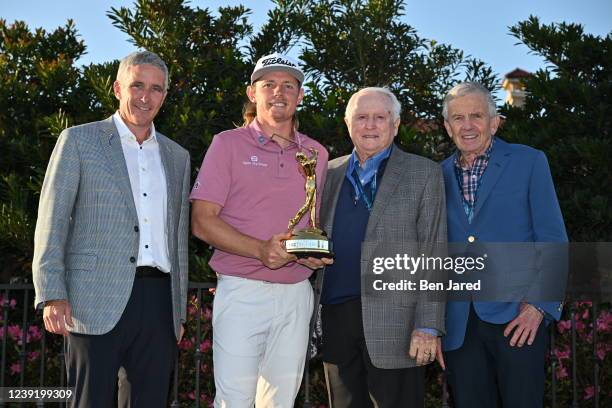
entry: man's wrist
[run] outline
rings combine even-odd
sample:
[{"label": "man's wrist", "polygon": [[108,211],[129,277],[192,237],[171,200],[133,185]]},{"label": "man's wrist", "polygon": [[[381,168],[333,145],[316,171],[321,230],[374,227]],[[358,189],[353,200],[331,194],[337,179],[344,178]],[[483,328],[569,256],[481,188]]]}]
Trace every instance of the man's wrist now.
[{"label": "man's wrist", "polygon": [[546,312],[540,307],[536,305],[532,304],[528,304],[530,305],[542,315],[542,317],[544,317],[546,316]]},{"label": "man's wrist", "polygon": [[265,248],[267,241],[263,240],[257,239],[257,243],[255,246],[254,256],[255,258],[263,263]]},{"label": "man's wrist", "polygon": [[428,334],[436,337],[440,336],[440,332],[437,330],[432,328],[428,328],[422,327],[424,328],[417,328],[416,330],[420,331],[420,332]]},{"label": "man's wrist", "polygon": [[49,300],[42,302],[44,307],[45,306],[56,304],[62,302],[66,302],[66,299],[52,299],[50,300]]}]

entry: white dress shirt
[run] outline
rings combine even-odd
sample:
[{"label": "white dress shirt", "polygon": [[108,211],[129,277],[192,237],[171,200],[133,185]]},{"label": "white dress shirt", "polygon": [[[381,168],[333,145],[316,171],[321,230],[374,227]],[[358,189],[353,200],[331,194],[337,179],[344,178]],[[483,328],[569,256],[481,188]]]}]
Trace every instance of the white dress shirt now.
[{"label": "white dress shirt", "polygon": [[167,236],[167,186],[154,125],[151,123],[151,132],[148,138],[141,145],[117,112],[112,117],[118,130],[128,172],[139,223],[139,246],[137,266],[150,266],[155,267],[165,272],[170,272],[171,266],[168,253]]}]

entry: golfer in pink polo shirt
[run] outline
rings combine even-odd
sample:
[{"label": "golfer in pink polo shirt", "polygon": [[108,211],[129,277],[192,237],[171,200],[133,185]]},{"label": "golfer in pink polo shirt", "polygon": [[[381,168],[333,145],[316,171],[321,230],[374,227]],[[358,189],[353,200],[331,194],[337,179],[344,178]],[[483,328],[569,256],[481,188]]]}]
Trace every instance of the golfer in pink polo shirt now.
[{"label": "golfer in pink polo shirt", "polygon": [[[310,154],[311,148],[319,151],[316,171],[318,190],[323,191],[328,154],[322,145],[296,130],[295,109],[302,99],[304,75],[296,61],[278,53],[260,58],[256,65],[247,88],[248,103],[243,127],[223,132],[215,136],[207,152],[192,192],[192,232],[199,238],[216,248],[209,264],[218,274],[218,284],[213,307],[213,355],[216,392],[215,407],[283,407],[292,407],[301,382],[308,339],[308,325],[313,306],[313,293],[308,278],[314,270],[333,261],[312,258],[297,260],[295,256],[286,252],[282,242],[292,236],[287,230],[288,223],[305,201],[304,178],[294,155],[300,150]],[[306,227],[309,218],[304,216],[297,228]]]}]

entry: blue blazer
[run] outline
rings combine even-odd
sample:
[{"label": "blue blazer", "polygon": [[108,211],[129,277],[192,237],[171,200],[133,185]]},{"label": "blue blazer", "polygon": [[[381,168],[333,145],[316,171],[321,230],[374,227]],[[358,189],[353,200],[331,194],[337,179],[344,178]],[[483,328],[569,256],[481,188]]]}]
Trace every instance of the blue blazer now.
[{"label": "blue blazer", "polygon": [[[489,162],[480,185],[472,223],[468,223],[465,213],[454,167],[454,154],[442,163],[447,201],[448,232],[449,242],[468,242],[468,238],[472,237],[481,242],[567,242],[567,236],[546,156],[543,152],[524,145],[510,144],[500,139],[496,138]],[[459,348],[463,343],[471,302],[464,302],[448,302],[446,312],[446,335],[443,339],[443,349],[447,351]],[[473,305],[478,316],[485,321],[498,324],[508,323],[518,315],[520,302],[482,302],[474,301]],[[558,321],[562,308],[562,302],[532,302]]]}]

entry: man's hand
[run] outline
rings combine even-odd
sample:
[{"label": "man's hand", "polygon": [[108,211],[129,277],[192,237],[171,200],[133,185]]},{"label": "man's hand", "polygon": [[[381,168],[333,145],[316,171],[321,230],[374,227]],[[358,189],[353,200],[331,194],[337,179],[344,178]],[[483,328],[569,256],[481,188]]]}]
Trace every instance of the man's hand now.
[{"label": "man's hand", "polygon": [[441,341],[441,337],[437,337],[436,340],[436,360],[439,364],[442,369],[445,370],[445,364],[442,350]]},{"label": "man's hand", "polygon": [[333,262],[334,262],[332,258],[323,258],[319,259],[317,258],[310,257],[306,258],[298,259],[296,262],[309,268],[313,270],[316,270],[321,268],[327,265],[333,264]]},{"label": "man's hand", "polygon": [[508,324],[504,332],[504,336],[507,338],[514,329],[514,333],[510,340],[510,345],[513,346],[518,345],[518,347],[522,347],[526,341],[528,345],[532,345],[537,333],[539,326],[543,319],[543,314],[532,305],[527,303],[522,303],[520,307],[520,312],[518,316]]},{"label": "man's hand", "polygon": [[258,257],[265,266],[271,269],[277,269],[285,265],[290,262],[298,260],[295,255],[287,253],[283,244],[283,241],[291,238],[292,234],[289,232],[278,234],[271,237],[268,241],[264,241],[261,246],[259,252],[259,257]]},{"label": "man's hand", "polygon": [[45,327],[49,332],[66,336],[69,334],[66,325],[73,327],[71,306],[67,300],[53,300],[45,303],[43,314],[43,319]]},{"label": "man's hand", "polygon": [[184,334],[185,330],[184,328],[184,324],[181,324],[180,326],[180,330],[179,337],[177,343],[178,344],[180,343]]},{"label": "man's hand", "polygon": [[416,359],[416,365],[419,366],[425,365],[431,363],[436,357],[438,346],[440,342],[437,336],[415,329],[412,333],[411,338],[409,354],[410,357]]}]

